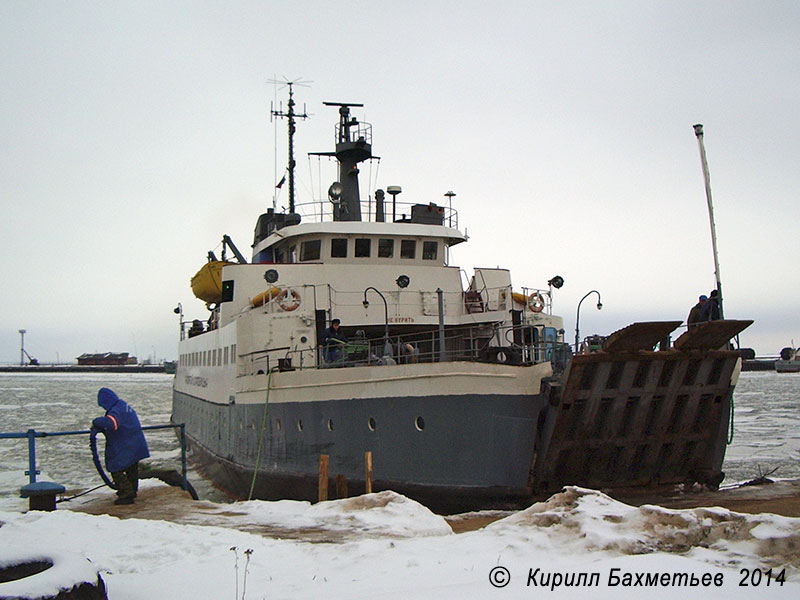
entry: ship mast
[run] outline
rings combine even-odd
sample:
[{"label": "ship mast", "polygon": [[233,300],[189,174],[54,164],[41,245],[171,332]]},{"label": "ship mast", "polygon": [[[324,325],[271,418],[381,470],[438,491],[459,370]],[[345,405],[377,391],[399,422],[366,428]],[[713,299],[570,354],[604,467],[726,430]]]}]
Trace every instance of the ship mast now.
[{"label": "ship mast", "polygon": [[286,81],[285,83],[289,89],[288,110],[285,112],[281,110],[271,110],[271,115],[275,117],[288,118],[288,164],[287,168],[288,172],[289,198],[289,213],[295,213],[295,170],[296,162],[294,159],[294,144],[293,140],[296,129],[296,118],[300,118],[305,119],[309,117],[304,108],[303,113],[299,114],[295,112],[295,102],[293,98],[293,86],[297,84],[302,85],[301,81]]},{"label": "ship mast", "polygon": [[363,107],[363,104],[354,103],[322,102],[326,106],[338,106],[340,118],[336,130],[336,152],[314,152],[309,155],[324,156],[335,156],[339,164],[339,172],[338,181],[333,183],[329,189],[329,199],[334,204],[333,217],[335,221],[361,221],[361,206],[358,176],[359,172],[358,163],[377,157],[372,156],[372,126],[368,123],[359,122],[357,118],[350,116],[350,107]]}]

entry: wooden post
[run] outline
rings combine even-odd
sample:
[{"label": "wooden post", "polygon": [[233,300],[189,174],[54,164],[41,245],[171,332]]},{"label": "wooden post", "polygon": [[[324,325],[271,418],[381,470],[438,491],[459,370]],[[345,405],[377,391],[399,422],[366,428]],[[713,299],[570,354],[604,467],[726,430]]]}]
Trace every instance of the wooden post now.
[{"label": "wooden post", "polygon": [[346,477],[342,474],[337,474],[335,478],[335,483],[336,495],[337,499],[343,499],[349,497],[348,489],[348,485]]},{"label": "wooden post", "polygon": [[372,493],[372,479],[373,475],[372,452],[367,450],[365,453],[365,493]]},{"label": "wooden post", "polygon": [[319,458],[319,474],[318,497],[319,502],[328,500],[328,476],[329,456],[325,454],[321,454]]}]

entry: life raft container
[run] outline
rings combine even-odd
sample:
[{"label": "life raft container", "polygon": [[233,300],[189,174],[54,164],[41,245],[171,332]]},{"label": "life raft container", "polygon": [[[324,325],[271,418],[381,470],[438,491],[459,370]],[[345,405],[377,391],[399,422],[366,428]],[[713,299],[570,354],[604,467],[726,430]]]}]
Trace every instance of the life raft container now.
[{"label": "life raft container", "polygon": [[281,288],[276,287],[272,287],[267,290],[255,296],[251,301],[251,306],[255,308],[262,306],[269,302],[281,294]]}]

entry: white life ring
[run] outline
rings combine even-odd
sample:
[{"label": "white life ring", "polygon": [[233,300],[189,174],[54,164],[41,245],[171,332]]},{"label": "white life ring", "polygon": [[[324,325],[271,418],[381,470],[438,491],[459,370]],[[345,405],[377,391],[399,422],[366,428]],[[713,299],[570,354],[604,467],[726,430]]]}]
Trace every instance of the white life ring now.
[{"label": "white life ring", "polygon": [[545,306],[545,302],[543,297],[539,292],[534,292],[529,296],[528,301],[528,308],[532,311],[537,313],[542,311]]},{"label": "white life ring", "polygon": [[284,289],[277,295],[277,302],[281,309],[288,312],[296,310],[301,305],[301,297],[299,292],[294,289]]}]

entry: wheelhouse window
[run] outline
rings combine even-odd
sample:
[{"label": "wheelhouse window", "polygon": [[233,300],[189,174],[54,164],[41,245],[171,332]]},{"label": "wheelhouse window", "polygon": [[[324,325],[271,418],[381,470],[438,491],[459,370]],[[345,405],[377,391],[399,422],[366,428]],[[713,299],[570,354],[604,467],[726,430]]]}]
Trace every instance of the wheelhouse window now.
[{"label": "wheelhouse window", "polygon": [[416,255],[416,240],[401,240],[400,258],[405,259],[414,259]]},{"label": "wheelhouse window", "polygon": [[392,258],[394,254],[394,239],[389,239],[383,238],[378,240],[378,258]]},{"label": "wheelhouse window", "polygon": [[300,262],[319,260],[321,255],[321,240],[309,240],[301,243]]},{"label": "wheelhouse window", "polygon": [[438,251],[438,243],[434,241],[424,241],[423,244],[422,256],[423,260],[436,260]]},{"label": "wheelhouse window", "polygon": [[370,257],[371,241],[369,238],[357,238],[355,241],[355,257]]},{"label": "wheelhouse window", "polygon": [[331,240],[331,258],[347,258],[347,238],[335,238]]}]

